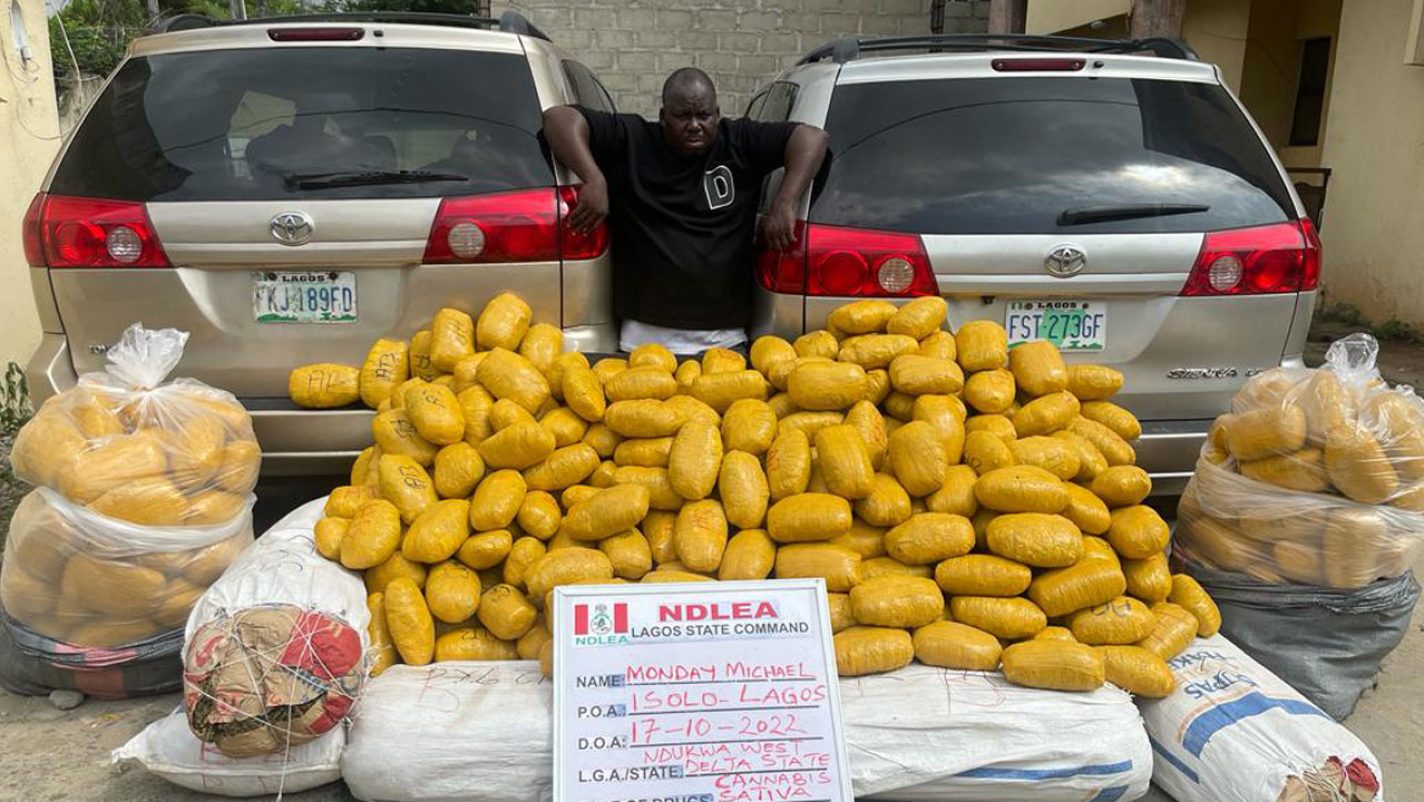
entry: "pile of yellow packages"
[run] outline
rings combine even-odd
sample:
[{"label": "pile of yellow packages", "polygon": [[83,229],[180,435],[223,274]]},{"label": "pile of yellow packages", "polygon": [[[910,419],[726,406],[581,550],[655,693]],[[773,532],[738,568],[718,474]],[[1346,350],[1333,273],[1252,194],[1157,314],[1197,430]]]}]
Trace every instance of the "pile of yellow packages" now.
[{"label": "pile of yellow packages", "polygon": [[1424,404],[1407,388],[1390,388],[1373,368],[1378,346],[1370,335],[1358,334],[1333,343],[1322,368],[1274,368],[1255,377],[1233,398],[1232,411],[1217,419],[1182,503],[1177,545],[1186,559],[1206,567],[1246,574],[1260,581],[1356,589],[1380,579],[1402,576],[1410,566],[1424,530]]},{"label": "pile of yellow packages", "polygon": [[373,424],[375,445],[359,455],[348,486],[333,491],[315,534],[322,554],[366,574],[378,671],[396,662],[537,658],[550,667],[550,591],[565,584],[821,577],[827,585],[839,672],[846,676],[894,670],[913,661],[958,669],[1001,670],[1012,683],[1045,688],[1088,691],[1109,681],[1139,695],[1164,696],[1176,684],[1165,660],[1219,627],[1217,608],[1191,577],[1171,575],[1165,558],[1169,526],[1144,502],[1152,485],[1129,443],[1141,433],[1134,416],[1107,400],[1121,387],[1122,374],[1100,365],[1066,365],[1053,345],[1039,340],[1010,349],[1002,326],[983,320],[945,331],[946,303],[936,296],[905,303],[860,300],[833,311],[827,327],[788,342],[772,335],[756,339],[747,358],[722,348],[683,363],[657,344],[591,365],[581,353],[564,353],[559,329],[535,323],[524,301],[504,293],[477,315],[444,308],[412,341],[379,340],[361,368],[327,364],[300,367],[291,374],[292,398],[307,407],[363,402],[379,410]]},{"label": "pile of yellow packages", "polygon": [[73,646],[114,648],[181,628],[195,600],[252,539],[251,510],[261,456],[247,412],[232,395],[192,380],[163,381],[179,360],[187,334],[169,329],[154,331],[134,325],[110,351],[107,371],[83,375],[75,388],[50,398],[18,433],[10,459],[19,479],[37,486],[18,506],[7,538],[0,593],[6,615],[39,635]]}]

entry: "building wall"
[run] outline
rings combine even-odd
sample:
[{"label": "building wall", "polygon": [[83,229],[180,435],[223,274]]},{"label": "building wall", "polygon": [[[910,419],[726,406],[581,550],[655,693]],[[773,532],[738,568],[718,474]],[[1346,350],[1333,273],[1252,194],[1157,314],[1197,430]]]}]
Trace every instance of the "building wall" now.
[{"label": "building wall", "polygon": [[1221,68],[1225,82],[1233,91],[1240,92],[1251,8],[1251,0],[1193,0],[1187,4],[1183,20],[1183,39],[1198,53],[1202,60],[1216,64]]},{"label": "building wall", "polygon": [[1096,21],[1126,15],[1131,5],[1131,0],[1029,0],[1024,31],[1030,34],[1051,34],[1069,31]]},{"label": "building wall", "polygon": [[1328,298],[1355,304],[1376,324],[1393,318],[1424,326],[1424,226],[1419,225],[1420,210],[1424,208],[1424,67],[1407,65],[1404,60],[1411,13],[1418,0],[1345,0],[1341,17],[1323,160],[1334,171],[1329,185],[1322,236],[1325,256],[1324,281]]},{"label": "building wall", "polygon": [[[516,0],[494,3],[494,15],[511,8],[522,13],[596,73],[613,96],[620,110],[656,117],[662,81],[673,69],[690,65],[705,69],[716,82],[723,114],[740,115],[757,88],[810,49],[845,35],[928,34],[931,0],[663,0]],[[950,0],[945,8],[945,32],[981,32],[987,29],[988,0]]]},{"label": "building wall", "polygon": [[[0,75],[0,176],[5,177],[0,183],[0,370],[6,361],[26,362],[39,341],[39,326],[20,234],[23,216],[58,147],[59,131],[46,22],[44,0],[0,0],[0,41],[6,69]],[[13,21],[18,17],[21,23],[21,36],[27,43],[24,55],[17,46]]]}]

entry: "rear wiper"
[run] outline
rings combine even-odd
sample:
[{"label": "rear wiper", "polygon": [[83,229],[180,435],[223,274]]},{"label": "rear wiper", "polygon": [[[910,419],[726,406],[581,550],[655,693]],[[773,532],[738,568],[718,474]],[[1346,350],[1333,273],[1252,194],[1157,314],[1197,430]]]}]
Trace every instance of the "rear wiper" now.
[{"label": "rear wiper", "polygon": [[1057,218],[1057,226],[1071,226],[1113,221],[1198,213],[1206,212],[1211,208],[1207,205],[1191,204],[1144,203],[1132,204],[1075,207],[1063,210]]},{"label": "rear wiper", "polygon": [[431,182],[470,181],[469,177],[461,174],[418,170],[403,170],[401,171],[362,171],[297,174],[288,174],[283,180],[288,189],[313,189]]}]

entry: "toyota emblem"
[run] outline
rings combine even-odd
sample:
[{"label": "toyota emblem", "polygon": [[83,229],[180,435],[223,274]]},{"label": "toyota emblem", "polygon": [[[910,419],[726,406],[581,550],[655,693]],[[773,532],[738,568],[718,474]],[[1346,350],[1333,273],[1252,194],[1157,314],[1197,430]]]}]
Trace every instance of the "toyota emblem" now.
[{"label": "toyota emblem", "polygon": [[1059,278],[1068,278],[1079,274],[1085,267],[1087,257],[1085,251],[1079,246],[1072,244],[1060,244],[1053,247],[1045,258],[1044,267],[1049,274]]},{"label": "toyota emblem", "polygon": [[314,223],[308,215],[302,212],[282,212],[273,217],[270,226],[270,231],[272,235],[279,243],[290,246],[297,246],[307,243],[311,239],[314,232]]}]

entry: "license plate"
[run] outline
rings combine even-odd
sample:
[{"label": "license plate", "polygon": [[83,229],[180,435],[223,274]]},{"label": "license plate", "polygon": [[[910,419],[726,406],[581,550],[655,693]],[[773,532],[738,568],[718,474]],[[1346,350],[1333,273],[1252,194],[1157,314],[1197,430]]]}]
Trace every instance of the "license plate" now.
[{"label": "license plate", "polygon": [[1036,300],[1010,302],[1006,311],[1005,324],[1011,347],[1031,340],[1042,339],[1053,343],[1059,350],[1083,352],[1103,351],[1106,341],[1107,307],[1103,301]]},{"label": "license plate", "polygon": [[348,271],[264,271],[252,273],[254,319],[259,323],[348,323],[357,321],[356,273]]}]

